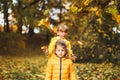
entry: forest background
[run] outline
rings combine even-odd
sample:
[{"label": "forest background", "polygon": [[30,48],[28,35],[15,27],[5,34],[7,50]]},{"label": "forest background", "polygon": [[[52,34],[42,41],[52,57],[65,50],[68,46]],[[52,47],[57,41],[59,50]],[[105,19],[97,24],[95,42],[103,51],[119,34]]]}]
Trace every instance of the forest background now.
[{"label": "forest background", "polygon": [[68,38],[71,42],[73,51],[77,58],[75,62],[75,66],[76,70],[79,80],[120,80],[120,1],[118,0],[0,0],[0,79],[5,80],[44,80],[44,76],[45,76],[44,70],[47,60],[47,58],[41,48],[42,47],[49,44],[51,37],[55,36],[57,26],[59,23],[64,22],[69,27],[68,34]]}]

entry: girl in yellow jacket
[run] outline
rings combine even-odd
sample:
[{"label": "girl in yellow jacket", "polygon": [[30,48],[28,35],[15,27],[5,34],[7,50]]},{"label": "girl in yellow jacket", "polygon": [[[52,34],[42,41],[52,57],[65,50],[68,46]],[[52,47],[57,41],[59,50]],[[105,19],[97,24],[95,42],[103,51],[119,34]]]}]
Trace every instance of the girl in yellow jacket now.
[{"label": "girl in yellow jacket", "polygon": [[56,42],[54,52],[55,56],[51,57],[48,61],[46,71],[46,75],[45,80],[77,80],[76,75],[76,73],[74,69],[74,65],[71,59],[69,59],[68,48],[66,44],[63,40],[59,40],[57,41]]}]

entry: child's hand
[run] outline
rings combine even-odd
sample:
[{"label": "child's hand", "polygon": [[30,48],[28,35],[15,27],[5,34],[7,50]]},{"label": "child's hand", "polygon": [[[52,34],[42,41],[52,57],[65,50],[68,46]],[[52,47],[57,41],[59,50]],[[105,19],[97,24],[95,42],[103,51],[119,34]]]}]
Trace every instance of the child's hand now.
[{"label": "child's hand", "polygon": [[74,62],[77,58],[77,56],[73,54],[70,56],[71,61],[72,59]]},{"label": "child's hand", "polygon": [[44,52],[47,56],[48,54],[48,47],[46,46],[42,46],[41,48]]}]

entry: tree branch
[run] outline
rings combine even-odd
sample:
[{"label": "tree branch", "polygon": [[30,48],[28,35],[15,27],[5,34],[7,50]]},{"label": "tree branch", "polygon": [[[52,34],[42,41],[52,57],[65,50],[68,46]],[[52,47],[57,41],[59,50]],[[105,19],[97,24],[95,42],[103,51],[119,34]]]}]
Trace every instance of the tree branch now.
[{"label": "tree branch", "polygon": [[42,0],[34,0],[33,2],[26,6],[21,9],[26,9],[26,8],[35,4],[39,2],[40,1]]}]

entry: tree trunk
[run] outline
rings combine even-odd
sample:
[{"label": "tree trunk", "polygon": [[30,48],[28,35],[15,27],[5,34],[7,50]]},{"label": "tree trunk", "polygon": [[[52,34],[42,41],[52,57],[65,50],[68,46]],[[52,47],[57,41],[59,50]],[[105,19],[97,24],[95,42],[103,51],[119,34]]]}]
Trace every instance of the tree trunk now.
[{"label": "tree trunk", "polygon": [[21,34],[22,32],[22,24],[23,26],[22,17],[22,6],[21,1],[18,1],[18,14],[19,12],[18,19],[18,31],[17,32]]},{"label": "tree trunk", "polygon": [[60,7],[60,12],[59,19],[61,24],[62,18],[61,20],[62,16],[62,6],[61,8],[62,4],[62,1],[61,0],[59,1]]},{"label": "tree trunk", "polygon": [[9,22],[8,17],[9,16],[8,11],[8,2],[6,1],[3,2],[3,7],[4,19],[4,31],[6,32],[10,32],[9,26]]}]

